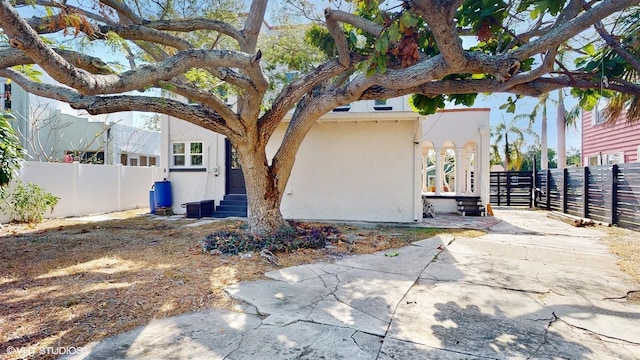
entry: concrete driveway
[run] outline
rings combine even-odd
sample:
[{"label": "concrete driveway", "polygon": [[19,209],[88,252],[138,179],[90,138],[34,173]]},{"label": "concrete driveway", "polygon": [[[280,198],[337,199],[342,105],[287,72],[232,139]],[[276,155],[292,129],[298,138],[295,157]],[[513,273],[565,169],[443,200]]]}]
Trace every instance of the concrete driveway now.
[{"label": "concrete driveway", "polygon": [[388,252],[347,257],[332,262],[298,266],[267,273],[268,280],[241,283],[227,289],[228,294],[248,304],[238,313],[213,310],[157,320],[142,328],[82,348],[82,353],[72,359],[467,359],[640,359],[640,304],[628,301],[627,293],[640,290],[640,284],[620,271],[606,244],[606,232],[597,228],[575,228],[547,217],[544,212],[521,210],[497,209],[494,214],[503,221],[487,221],[488,234],[479,238],[434,237],[397,250],[397,256],[385,256]]}]

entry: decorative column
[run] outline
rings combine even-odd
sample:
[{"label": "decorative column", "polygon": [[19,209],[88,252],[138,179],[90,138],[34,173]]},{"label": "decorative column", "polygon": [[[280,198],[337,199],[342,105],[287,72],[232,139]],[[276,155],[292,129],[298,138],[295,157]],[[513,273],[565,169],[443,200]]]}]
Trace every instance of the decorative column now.
[{"label": "decorative column", "polygon": [[443,181],[443,156],[440,152],[440,148],[435,148],[436,153],[435,160],[435,195],[440,195],[442,191]]},{"label": "decorative column", "polygon": [[464,174],[466,167],[464,155],[464,149],[460,148],[455,148],[455,162],[454,160],[455,167],[455,191],[456,195],[463,195],[465,191],[464,181],[465,177]]},{"label": "decorative column", "polygon": [[480,127],[479,130],[481,141],[478,147],[478,155],[476,161],[477,170],[476,175],[476,186],[478,193],[477,193],[482,199],[484,204],[489,203],[489,178],[490,164],[489,160],[490,154],[490,129],[487,127]]},{"label": "decorative column", "polygon": [[[469,164],[469,193],[472,195],[479,195],[480,175],[480,169],[479,165],[478,152],[477,150],[473,150],[470,156],[472,157],[473,161],[473,165]],[[471,173],[474,173],[473,179],[474,185],[471,189]]]},{"label": "decorative column", "polygon": [[475,162],[473,167],[472,165],[472,161],[474,154],[474,152],[466,152],[465,155],[465,176],[466,174],[465,181],[465,195],[471,195],[472,193],[472,186],[471,188],[472,181],[472,177],[471,175],[474,170],[475,164]]},{"label": "decorative column", "polygon": [[422,186],[421,191],[425,192],[429,192],[428,175],[428,155],[423,154],[422,157]]}]

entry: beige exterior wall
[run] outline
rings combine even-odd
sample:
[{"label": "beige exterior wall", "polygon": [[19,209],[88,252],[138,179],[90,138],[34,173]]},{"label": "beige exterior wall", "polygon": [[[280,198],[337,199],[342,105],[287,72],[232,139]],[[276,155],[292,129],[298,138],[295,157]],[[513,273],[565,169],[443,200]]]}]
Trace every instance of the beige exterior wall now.
[{"label": "beige exterior wall", "polygon": [[[362,114],[329,115],[316,123],[304,140],[296,157],[296,162],[284,195],[281,209],[284,217],[297,219],[402,222],[412,222],[422,219],[419,184],[420,151],[416,142],[420,139],[419,116],[413,112],[408,119],[405,112],[393,119],[393,114],[384,114],[389,119],[376,121],[357,120]],[[268,154],[275,154],[276,145],[282,139],[287,124],[283,122],[275,133],[267,148]]]},{"label": "beige exterior wall", "polygon": [[[162,167],[161,177],[170,181],[173,195],[173,211],[177,214],[185,214],[187,210],[180,205],[184,203],[205,200],[215,200],[216,205],[219,205],[225,194],[225,137],[221,135],[181,120],[165,116],[162,120],[162,150],[161,155],[162,163],[158,166]],[[194,169],[178,169],[172,166],[171,146],[172,142],[203,142],[203,171],[188,171]]]},{"label": "beige exterior wall", "polygon": [[[408,110],[407,98],[389,99],[387,105],[392,111],[375,111],[373,101],[357,102],[351,105],[348,112],[333,112],[326,115],[316,124],[305,138],[297,155],[293,171],[284,195],[281,209],[285,218],[328,220],[356,220],[371,221],[412,222],[422,219],[420,192],[420,120],[425,118]],[[225,137],[184,121],[164,116],[162,120],[162,132],[161,175],[157,180],[167,179],[171,182],[174,214],[184,214],[187,210],[180,205],[185,203],[213,199],[218,206],[225,195]],[[172,167],[171,144],[177,141],[186,142],[202,142],[205,149],[203,171],[189,171]],[[267,154],[270,158],[276,152],[288,123],[283,121],[267,146]]]}]

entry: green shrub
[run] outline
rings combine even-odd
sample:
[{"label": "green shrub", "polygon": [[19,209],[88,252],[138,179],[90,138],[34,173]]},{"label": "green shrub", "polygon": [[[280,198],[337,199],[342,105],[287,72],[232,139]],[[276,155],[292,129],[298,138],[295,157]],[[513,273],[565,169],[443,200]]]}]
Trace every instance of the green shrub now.
[{"label": "green shrub", "polygon": [[42,221],[45,213],[48,209],[52,212],[55,206],[58,202],[60,198],[46,191],[37,184],[29,182],[28,183],[18,182],[13,191],[8,196],[9,211],[14,219],[19,222],[26,223],[38,223]]}]

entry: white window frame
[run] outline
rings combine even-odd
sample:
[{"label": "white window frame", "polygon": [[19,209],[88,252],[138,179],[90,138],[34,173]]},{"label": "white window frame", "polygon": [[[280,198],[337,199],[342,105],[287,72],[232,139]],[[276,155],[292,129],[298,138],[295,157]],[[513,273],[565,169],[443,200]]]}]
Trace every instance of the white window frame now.
[{"label": "white window frame", "polygon": [[608,106],[610,100],[600,97],[598,100],[596,105],[592,111],[592,125],[599,125],[605,123],[604,113],[604,109]]},{"label": "white window frame", "polygon": [[585,157],[586,158],[585,165],[586,166],[598,166],[608,164],[608,154],[600,153]]},{"label": "white window frame", "polygon": [[624,151],[618,151],[620,152],[616,152],[609,154],[608,155],[607,160],[607,164],[610,165],[617,164],[621,164],[625,163]]},{"label": "white window frame", "polygon": [[[205,150],[203,141],[172,141],[170,148],[171,168],[205,168]],[[184,144],[185,153],[174,153],[175,147],[178,144]],[[200,153],[192,152],[192,144],[200,144],[201,151]],[[176,165],[176,156],[184,156],[184,164]],[[201,158],[200,163],[194,164],[194,160],[199,156]]]}]

